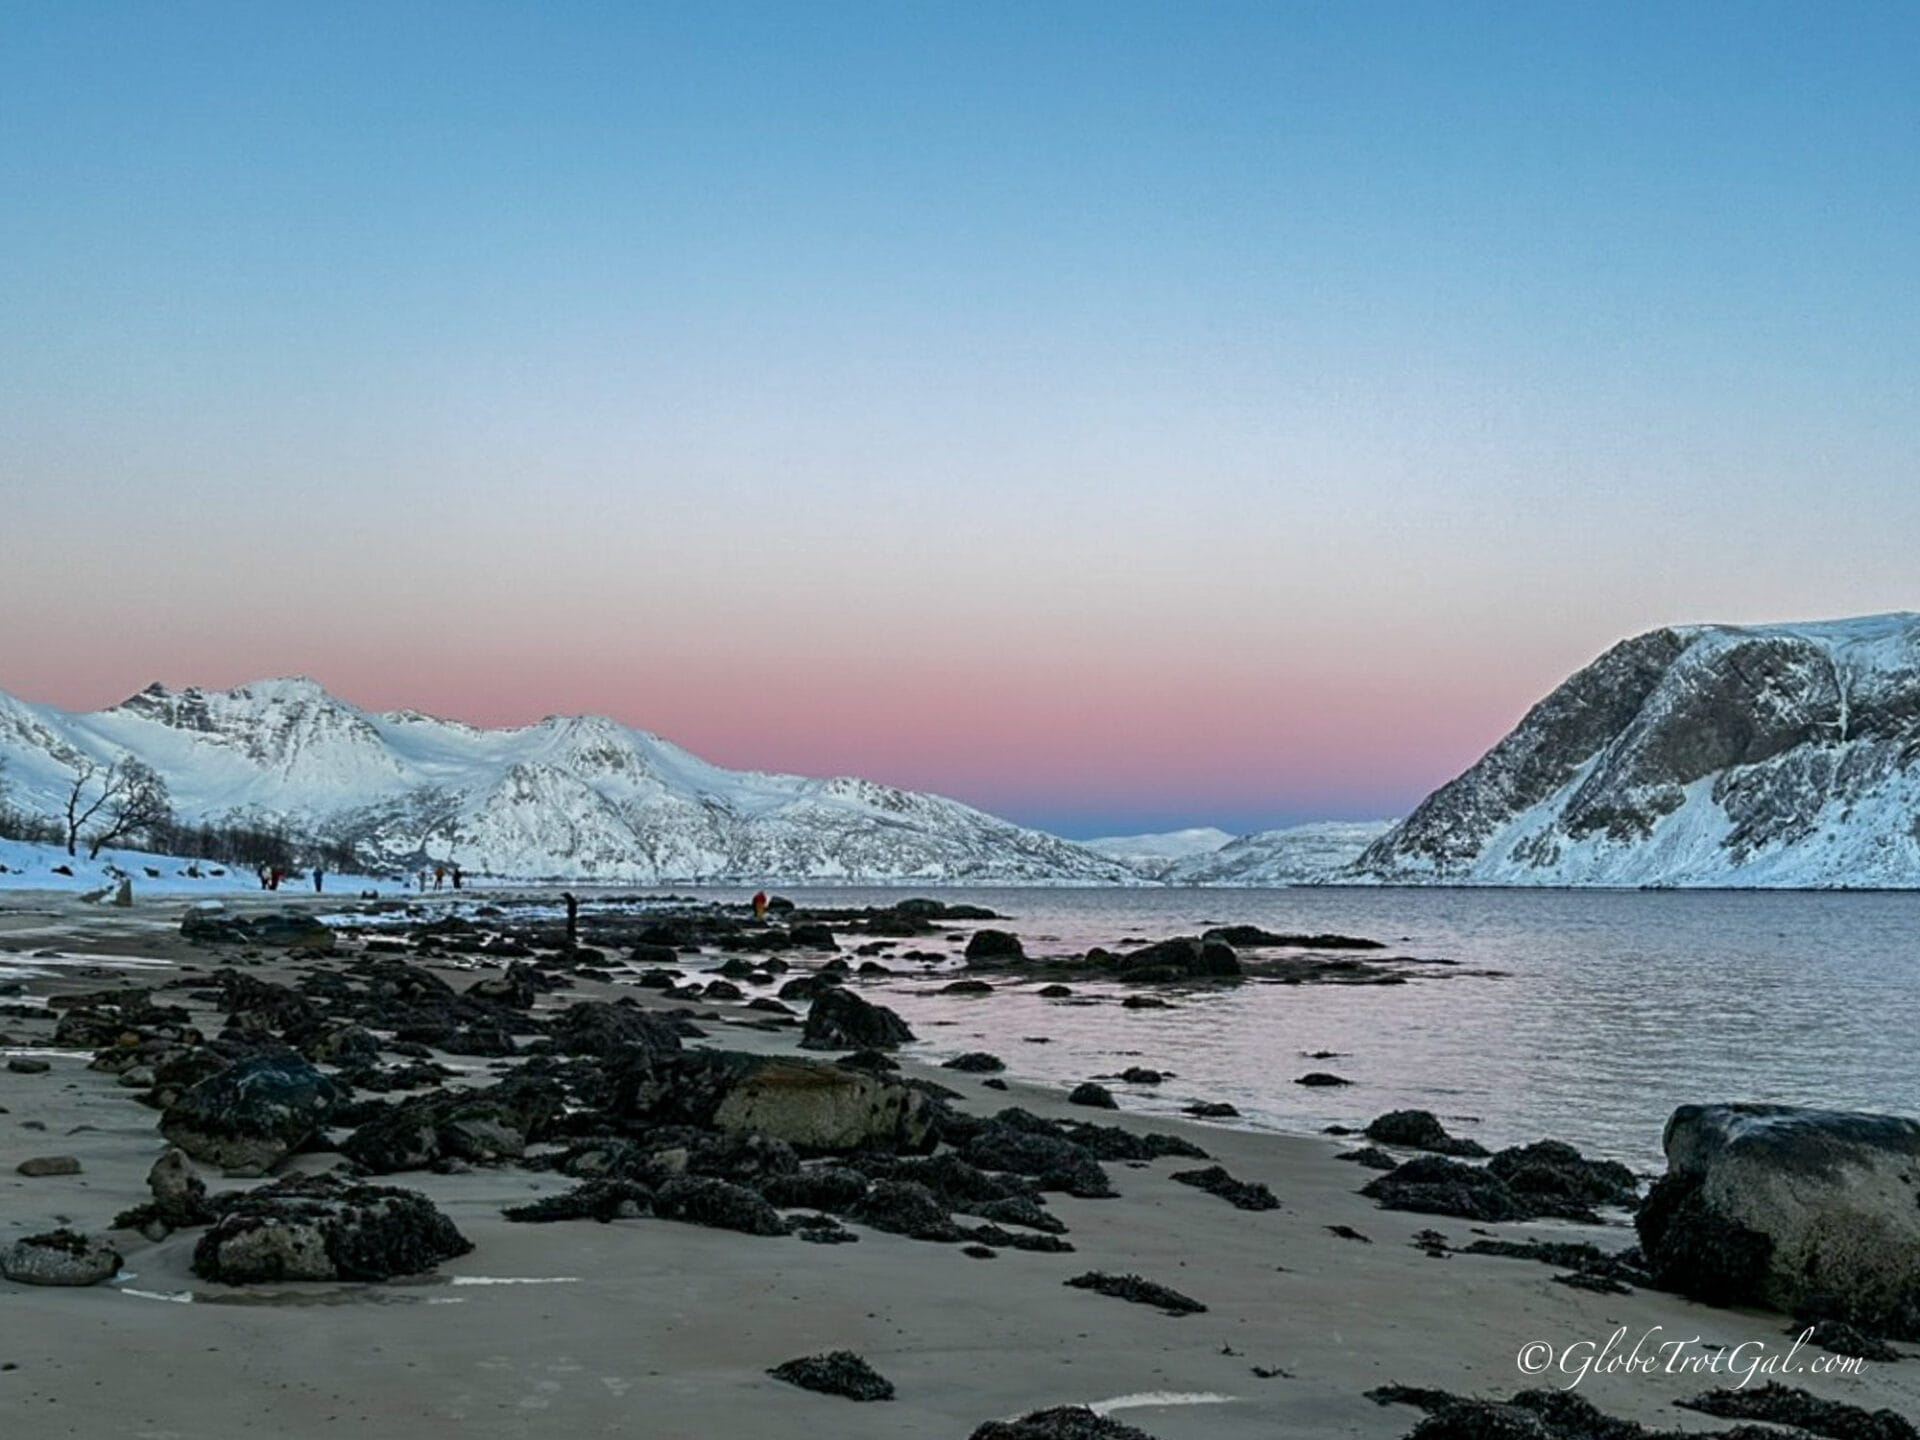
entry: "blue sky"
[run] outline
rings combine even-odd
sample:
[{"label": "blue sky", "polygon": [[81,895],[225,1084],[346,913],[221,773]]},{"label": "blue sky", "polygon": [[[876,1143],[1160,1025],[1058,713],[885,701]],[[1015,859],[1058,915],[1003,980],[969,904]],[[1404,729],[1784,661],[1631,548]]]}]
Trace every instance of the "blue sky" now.
[{"label": "blue sky", "polygon": [[[0,478],[12,537],[0,600],[18,634],[0,688],[61,704],[98,705],[153,679],[216,683],[302,670],[369,704],[407,703],[493,721],[602,709],[731,764],[873,773],[1077,831],[1394,813],[1479,754],[1547,687],[1624,633],[1674,621],[1786,619],[1911,607],[1920,507],[1920,8],[1909,5],[15,5],[0,23]],[[75,524],[89,533],[85,584],[74,584]]]}]

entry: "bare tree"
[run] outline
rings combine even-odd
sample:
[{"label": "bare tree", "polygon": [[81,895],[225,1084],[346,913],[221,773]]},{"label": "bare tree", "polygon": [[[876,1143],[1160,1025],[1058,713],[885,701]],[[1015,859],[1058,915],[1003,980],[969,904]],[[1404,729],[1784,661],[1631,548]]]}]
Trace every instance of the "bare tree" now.
[{"label": "bare tree", "polygon": [[104,846],[168,823],[171,818],[171,800],[164,780],[146,763],[129,755],[112,761],[104,770],[89,757],[77,762],[65,809],[65,840],[68,856],[76,855],[83,831],[99,822],[88,836],[89,858],[95,858]]}]

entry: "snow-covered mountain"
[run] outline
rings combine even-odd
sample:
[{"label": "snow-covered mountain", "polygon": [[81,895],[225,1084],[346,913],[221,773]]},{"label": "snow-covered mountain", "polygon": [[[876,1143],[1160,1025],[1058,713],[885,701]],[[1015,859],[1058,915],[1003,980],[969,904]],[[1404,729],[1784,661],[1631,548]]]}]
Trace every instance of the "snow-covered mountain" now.
[{"label": "snow-covered mountain", "polygon": [[1168,884],[1223,886],[1289,886],[1333,881],[1393,824],[1385,821],[1315,822],[1240,836],[1209,852],[1191,855],[1156,870],[1153,877]]},{"label": "snow-covered mountain", "polygon": [[1141,878],[1119,862],[1056,837],[1014,825],[952,800],[853,779],[824,780],[724,770],[648,733],[595,717],[556,717],[519,729],[487,730],[411,712],[365,714],[308,679],[262,681],[228,691],[148,689],[106,711],[75,715],[0,695],[0,759],[10,804],[51,815],[63,806],[78,764],[137,755],[165,778],[177,815],[193,822],[283,824],[295,834],[352,840],[362,864],[390,867],[451,860],[477,875],[647,883],[706,880],[1129,884]]},{"label": "snow-covered mountain", "polygon": [[1476,765],[1426,799],[1405,821],[1369,846],[1347,879],[1462,884],[1831,887],[1920,887],[1920,614],[1897,614],[1823,623],[1751,627],[1701,626],[1657,630],[1619,644],[1556,689]]},{"label": "snow-covered mountain", "polygon": [[1167,832],[1126,836],[1100,837],[1079,842],[1085,847],[1150,876],[1178,862],[1217,851],[1235,839],[1230,832],[1214,827],[1199,827]]}]

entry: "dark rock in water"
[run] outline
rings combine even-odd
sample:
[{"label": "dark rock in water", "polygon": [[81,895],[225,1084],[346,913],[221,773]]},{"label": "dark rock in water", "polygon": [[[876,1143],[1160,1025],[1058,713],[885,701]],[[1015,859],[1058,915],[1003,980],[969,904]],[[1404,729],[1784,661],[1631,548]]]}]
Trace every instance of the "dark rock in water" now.
[{"label": "dark rock in water", "polygon": [[1167,1078],[1163,1072],[1145,1067],[1130,1067],[1119,1074],[1118,1078],[1128,1084],[1159,1085]]},{"label": "dark rock in water", "polygon": [[1169,1177],[1174,1181],[1197,1188],[1226,1200],[1236,1208],[1251,1211],[1271,1210],[1280,1207],[1277,1199],[1264,1183],[1239,1181],[1222,1167],[1216,1165],[1200,1169],[1175,1172]]},{"label": "dark rock in water", "polygon": [[355,1184],[326,1175],[292,1176],[253,1190],[222,1195],[213,1202],[219,1217],[195,1247],[191,1268],[202,1279],[231,1284],[329,1280],[376,1281],[428,1271],[443,1261],[468,1253],[473,1247],[424,1195],[403,1189]]},{"label": "dark rock in water", "polygon": [[1064,984],[1050,983],[1039,988],[1034,993],[1042,998],[1066,998],[1073,995],[1072,988]]},{"label": "dark rock in water", "polygon": [[0,1251],[0,1275],[7,1280],[28,1285],[74,1287],[95,1285],[111,1278],[121,1270],[121,1256],[108,1242],[63,1228],[21,1239]]},{"label": "dark rock in water", "polygon": [[969,1073],[996,1073],[1006,1070],[1005,1062],[993,1055],[985,1052],[968,1052],[950,1059],[942,1063],[943,1068]]},{"label": "dark rock in water", "polygon": [[1010,1088],[1005,1080],[995,1077],[990,1077],[981,1082],[983,1088],[988,1088],[1004,1092]]},{"label": "dark rock in water", "polygon": [[1107,1109],[1118,1109],[1117,1104],[1112,1094],[1104,1087],[1094,1082],[1088,1081],[1076,1086],[1067,1097],[1068,1103],[1087,1107]]},{"label": "dark rock in water", "polygon": [[771,1205],[757,1192],[719,1179],[682,1175],[666,1182],[653,1196],[653,1212],[659,1218],[765,1236],[784,1235],[788,1227]]},{"label": "dark rock in water", "polygon": [[1031,1413],[1018,1420],[989,1422],[976,1428],[968,1440],[1154,1440],[1148,1432],[1099,1415],[1085,1407],[1059,1407]]},{"label": "dark rock in water", "polygon": [[1234,1105],[1224,1102],[1211,1102],[1201,1101],[1191,1103],[1183,1107],[1183,1113],[1200,1118],[1237,1118],[1240,1113]]},{"label": "dark rock in water", "polygon": [[376,1175],[430,1167],[449,1161],[484,1164],[520,1158],[529,1142],[543,1138],[566,1104],[566,1095],[558,1084],[529,1077],[516,1077],[487,1088],[452,1088],[409,1098],[386,1108],[357,1127],[341,1147],[349,1157]]},{"label": "dark rock in water", "polygon": [[949,983],[941,987],[939,993],[949,995],[983,996],[993,993],[993,986],[985,981],[977,979],[961,979]]},{"label": "dark rock in water", "polygon": [[10,1073],[25,1075],[33,1075],[49,1073],[51,1066],[47,1060],[31,1057],[13,1057],[8,1060],[7,1068]]},{"label": "dark rock in water", "polygon": [[1124,1008],[1133,1010],[1169,1008],[1165,999],[1155,995],[1135,994],[1126,996],[1122,1003]]},{"label": "dark rock in water", "polygon": [[562,1194],[504,1209],[501,1214],[509,1221],[524,1223],[545,1223],[578,1219],[590,1219],[604,1223],[617,1219],[637,1218],[650,1213],[653,1191],[638,1182],[616,1179],[590,1180]]},{"label": "dark rock in water", "polygon": [[1022,943],[1018,937],[1012,933],[996,929],[981,929],[971,937],[965,949],[965,958],[971,962],[1002,960],[1022,960],[1026,958]]},{"label": "dark rock in water", "polygon": [[905,1021],[891,1009],[869,1003],[849,990],[836,988],[825,991],[811,1004],[800,1043],[804,1049],[893,1049],[916,1038]]},{"label": "dark rock in water", "polygon": [[1352,1081],[1330,1073],[1317,1071],[1308,1073],[1296,1079],[1295,1084],[1310,1087],[1341,1087],[1353,1085]]},{"label": "dark rock in water", "polygon": [[164,1136],[194,1158],[239,1174],[265,1174],[322,1127],[332,1109],[345,1097],[338,1086],[296,1053],[287,1051],[245,1059],[188,1088],[164,1113],[158,1126]]},{"label": "dark rock in water", "polygon": [[1384,943],[1362,938],[1332,934],[1288,934],[1271,932],[1254,925],[1232,925],[1212,928],[1205,932],[1203,939],[1215,939],[1239,948],[1291,947],[1324,950],[1376,950],[1385,948]]},{"label": "dark rock in water", "polygon": [[31,1157],[16,1165],[16,1173],[29,1178],[44,1178],[70,1176],[82,1173],[82,1164],[75,1156],[49,1156],[45,1157]]},{"label": "dark rock in water", "polygon": [[1499,1222],[1532,1218],[1537,1214],[1521,1204],[1500,1178],[1483,1169],[1431,1154],[1413,1159],[1368,1183],[1359,1193],[1380,1202],[1383,1208],[1455,1216],[1486,1222]]},{"label": "dark rock in water", "polygon": [[1069,1287],[1093,1290],[1104,1295],[1154,1307],[1176,1316],[1205,1313],[1207,1306],[1181,1293],[1133,1274],[1119,1275],[1095,1271],[1071,1278],[1062,1283]]},{"label": "dark rock in water", "polygon": [[948,1210],[927,1186],[910,1181],[887,1180],[874,1184],[851,1211],[851,1217],[876,1229],[921,1240],[946,1242],[961,1238],[959,1229]]},{"label": "dark rock in water", "polygon": [[875,1371],[858,1354],[843,1350],[791,1360],[766,1372],[773,1377],[805,1389],[862,1402],[892,1400],[895,1393],[894,1386]]},{"label": "dark rock in water", "polygon": [[1676,1406],[1719,1418],[1760,1420],[1792,1426],[1837,1440],[1920,1440],[1920,1430],[1890,1409],[1871,1411],[1846,1403],[1822,1399],[1800,1389],[1769,1382],[1755,1389],[1718,1389],[1688,1400],[1675,1401]]},{"label": "dark rock in water", "polygon": [[1404,1110],[1382,1114],[1365,1128],[1365,1135],[1378,1143],[1461,1158],[1485,1158],[1489,1152],[1476,1141],[1451,1136],[1432,1113],[1422,1110]]},{"label": "dark rock in water", "polygon": [[1706,1303],[1764,1305],[1791,1313],[1810,1312],[1898,1339],[1920,1339],[1920,1122],[1889,1116],[1762,1105],[1680,1106],[1664,1132],[1669,1171],[1654,1185],[1635,1220],[1649,1267],[1660,1283]]},{"label": "dark rock in water", "polygon": [[1638,1199],[1638,1180],[1631,1171],[1619,1162],[1588,1160],[1573,1146],[1554,1140],[1544,1140],[1531,1145],[1502,1150],[1492,1157],[1487,1167],[1517,1193],[1552,1197],[1571,1205],[1634,1205]]},{"label": "dark rock in water", "polygon": [[1232,946],[1219,940],[1205,940],[1192,937],[1175,937],[1120,956],[1117,964],[1118,978],[1127,983],[1163,983],[1169,981],[1238,979],[1245,973]]},{"label": "dark rock in water", "polygon": [[1356,1150],[1337,1154],[1336,1159],[1357,1163],[1367,1168],[1383,1171],[1389,1171],[1397,1168],[1400,1162],[1379,1147],[1367,1146]]}]

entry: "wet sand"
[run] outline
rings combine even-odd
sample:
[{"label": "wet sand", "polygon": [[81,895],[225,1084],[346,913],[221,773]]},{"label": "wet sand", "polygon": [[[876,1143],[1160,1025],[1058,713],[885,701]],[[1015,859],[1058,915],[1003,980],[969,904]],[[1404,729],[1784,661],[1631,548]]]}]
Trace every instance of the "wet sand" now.
[{"label": "wet sand", "polygon": [[[1632,1244],[1631,1228],[1547,1222],[1498,1226],[1381,1210],[1355,1193],[1371,1173],[1335,1159],[1341,1143],[1081,1109],[1015,1080],[1004,1093],[950,1071],[921,1068],[981,1113],[1018,1103],[1040,1114],[1186,1134],[1237,1177],[1269,1184],[1283,1208],[1249,1213],[1166,1178],[1191,1161],[1108,1165],[1119,1200],[1049,1199],[1077,1253],[970,1259],[958,1248],[861,1230],[857,1245],[819,1246],[654,1220],[515,1225],[499,1207],[571,1187],[568,1178],[511,1168],[385,1178],[430,1195],[477,1247],[430,1278],[379,1285],[208,1286],[188,1271],[196,1230],[155,1243],[114,1231],[128,1270],[119,1282],[79,1291],[0,1284],[0,1366],[0,1412],[9,1434],[143,1437],[632,1435],[753,1439],[795,1433],[963,1440],[979,1423],[1040,1408],[1164,1392],[1208,1403],[1148,1403],[1115,1414],[1165,1440],[1405,1436],[1419,1412],[1373,1404],[1362,1392],[1389,1381],[1501,1396],[1536,1384],[1515,1368],[1523,1343],[1603,1342],[1616,1328],[1786,1351],[1784,1317],[1701,1307],[1662,1293],[1602,1296],[1554,1284],[1545,1264],[1487,1257],[1430,1258],[1409,1243],[1415,1232],[1436,1228],[1457,1246],[1479,1237],[1592,1240],[1610,1250]],[[50,1073],[0,1075],[0,1245],[61,1223],[96,1231],[146,1196],[145,1172],[164,1149],[152,1112],[79,1053],[47,1054],[52,1021],[0,1013],[8,1053],[45,1053]],[[0,894],[2,967],[42,949],[215,968],[228,958],[178,941],[179,902],[144,902],[121,912],[50,895]],[[1588,1377],[1577,1391],[1613,1414],[1683,1431],[1724,1425],[1671,1407],[1726,1377],[1614,1375]],[[865,1405],[797,1390],[764,1374],[785,1359],[836,1348],[856,1350],[898,1387],[895,1401]],[[1830,1399],[1920,1415],[1920,1361],[1866,1365],[1864,1375],[1784,1377]],[[1135,1272],[1204,1301],[1209,1313],[1180,1319],[1061,1284],[1087,1269]],[[27,998],[112,984],[84,966],[45,963],[51,975],[19,981]],[[765,1052],[790,1048],[794,1036],[703,1020],[715,1046]],[[83,1174],[33,1179],[15,1173],[23,1159],[73,1154]],[[584,981],[542,1003],[655,995]],[[273,958],[254,973],[285,980],[309,963]],[[1327,1226],[1350,1225],[1372,1243],[1336,1237]],[[453,1057],[448,1063],[484,1075],[489,1062]],[[337,1156],[299,1156],[300,1168],[326,1168]],[[243,1185],[201,1168],[212,1189]],[[492,970],[462,966],[455,985]]]}]

